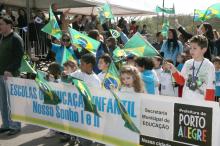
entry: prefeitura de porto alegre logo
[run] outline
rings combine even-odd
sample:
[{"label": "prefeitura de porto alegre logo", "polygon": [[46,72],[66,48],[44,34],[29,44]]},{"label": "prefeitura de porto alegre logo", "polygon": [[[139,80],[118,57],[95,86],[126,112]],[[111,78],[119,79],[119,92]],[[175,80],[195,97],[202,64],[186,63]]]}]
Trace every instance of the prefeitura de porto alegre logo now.
[{"label": "prefeitura de porto alegre logo", "polygon": [[211,146],[212,132],[212,108],[196,106],[176,103],[174,107],[174,140],[177,141],[190,144],[202,146]]}]

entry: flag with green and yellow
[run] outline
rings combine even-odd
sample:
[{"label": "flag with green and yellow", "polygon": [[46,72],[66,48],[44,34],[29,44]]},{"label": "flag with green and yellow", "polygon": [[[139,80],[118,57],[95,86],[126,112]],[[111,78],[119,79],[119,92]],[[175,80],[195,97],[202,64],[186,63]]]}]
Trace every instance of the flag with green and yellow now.
[{"label": "flag with green and yellow", "polygon": [[34,68],[34,67],[31,66],[29,62],[30,61],[28,56],[26,55],[25,54],[22,58],[21,63],[21,65],[19,69],[20,72],[32,73],[36,74],[37,73]]},{"label": "flag with green and yellow", "polygon": [[62,36],[62,32],[57,21],[55,16],[54,15],[51,6],[49,9],[50,18],[49,22],[40,30],[58,39],[60,39]]},{"label": "flag with green and yellow", "polygon": [[71,42],[78,47],[83,48],[81,49],[85,49],[94,54],[96,54],[96,52],[100,45],[100,42],[92,38],[91,38],[88,36],[77,31],[77,30],[71,28],[67,28],[69,29],[69,32],[71,36]]},{"label": "flag with green and yellow", "polygon": [[212,18],[220,18],[220,3],[215,3],[217,4],[214,4],[207,8],[207,9],[204,14],[202,18],[203,21],[205,21]]},{"label": "flag with green and yellow", "polygon": [[112,86],[116,89],[119,90],[120,86],[121,86],[120,77],[119,73],[113,61],[112,61],[110,65],[109,66],[108,70],[105,76],[102,85],[103,83],[104,88],[109,89],[110,89],[111,85]]},{"label": "flag with green and yellow", "polygon": [[60,103],[61,101],[60,99],[55,92],[48,83],[49,82],[45,79],[46,73],[45,73],[41,71],[37,71],[37,75],[36,76],[35,81],[39,88],[42,92],[44,97],[44,104],[51,104],[56,105]]},{"label": "flag with green and yellow", "polygon": [[137,133],[140,134],[140,131],[134,123],[130,117],[128,113],[123,105],[120,100],[116,93],[115,94],[114,89],[110,88],[110,92],[111,92],[115,99],[120,112],[121,116],[125,123],[124,126],[125,127],[131,130],[132,131]]},{"label": "flag with green and yellow", "polygon": [[97,110],[96,105],[92,103],[92,96],[90,91],[88,87],[85,83],[84,81],[74,78],[73,77],[72,82],[74,85],[78,90],[79,94],[81,94],[83,98],[84,103],[84,107],[85,111],[88,111],[93,113],[99,116],[100,116]]},{"label": "flag with green and yellow", "polygon": [[62,67],[64,63],[70,60],[70,61],[74,61],[75,60],[70,51],[65,47],[63,53],[62,62],[61,60],[61,65]]},{"label": "flag with green and yellow", "polygon": [[148,41],[143,38],[139,32],[138,32],[134,34],[128,41],[125,45],[123,50],[124,50],[126,54],[132,54],[139,57],[153,57],[159,54],[159,53]]}]

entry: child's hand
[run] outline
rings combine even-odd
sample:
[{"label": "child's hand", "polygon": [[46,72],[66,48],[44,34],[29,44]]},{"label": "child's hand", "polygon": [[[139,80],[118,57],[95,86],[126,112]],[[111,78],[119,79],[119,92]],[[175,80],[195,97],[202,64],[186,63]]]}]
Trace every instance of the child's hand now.
[{"label": "child's hand", "polygon": [[173,73],[177,72],[177,70],[174,65],[168,62],[165,62],[163,65],[163,67],[169,70]]}]

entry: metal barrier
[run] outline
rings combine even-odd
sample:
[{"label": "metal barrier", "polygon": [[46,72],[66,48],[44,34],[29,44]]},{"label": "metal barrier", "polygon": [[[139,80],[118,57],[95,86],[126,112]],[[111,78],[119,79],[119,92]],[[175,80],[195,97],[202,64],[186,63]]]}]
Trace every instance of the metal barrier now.
[{"label": "metal barrier", "polygon": [[[20,35],[24,42],[24,48],[25,52],[29,52],[27,51],[30,49],[31,53],[31,55],[41,58],[45,58],[47,56],[48,52],[48,48],[47,43],[49,40],[47,38],[47,34],[43,32],[42,32],[40,28],[35,27],[35,25],[32,26],[34,27],[29,27],[29,30],[26,29],[28,28],[14,28],[15,31]],[[27,36],[27,31],[29,31],[29,42],[26,41],[28,41]],[[30,43],[30,47],[32,48],[29,48],[28,47],[28,43]]]}]

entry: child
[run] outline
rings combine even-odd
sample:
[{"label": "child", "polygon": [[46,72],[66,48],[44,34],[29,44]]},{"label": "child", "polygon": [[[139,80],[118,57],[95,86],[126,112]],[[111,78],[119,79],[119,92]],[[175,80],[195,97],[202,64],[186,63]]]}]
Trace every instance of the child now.
[{"label": "child", "polygon": [[[86,83],[88,87],[92,87],[101,88],[101,83],[98,77],[93,71],[93,69],[96,64],[96,59],[94,55],[90,53],[87,53],[81,57],[80,63],[80,71],[77,71],[71,74],[71,76],[82,80]],[[92,141],[81,138],[79,138],[80,140],[80,145],[92,145],[93,142]]]},{"label": "child", "polygon": [[111,63],[111,59],[109,55],[107,54],[102,55],[99,59],[98,66],[98,67],[102,72],[99,73],[98,76],[101,82],[102,83],[105,76],[108,70],[108,68]]},{"label": "child", "polygon": [[69,75],[74,72],[77,71],[78,68],[77,63],[76,61],[69,61],[71,60],[68,61],[63,64],[64,68],[63,74],[64,73],[65,75]]},{"label": "child", "polygon": [[216,81],[215,79],[216,83],[215,90],[216,90],[215,94],[216,98],[216,101],[220,101],[219,99],[220,97],[220,57],[216,57],[213,59],[214,67],[215,65],[215,69]]},{"label": "child", "polygon": [[[172,75],[168,68],[165,66],[163,66],[163,70],[161,74],[160,82],[161,86],[161,95],[170,96],[177,96],[177,92],[175,88],[175,81],[172,77]],[[167,59],[166,62],[170,62],[168,63],[173,64],[173,61],[171,59]]]},{"label": "child", "polygon": [[[177,69],[180,73],[186,60],[186,54],[184,53],[182,53],[178,55],[177,58],[177,62],[178,66],[177,64]],[[178,97],[182,97],[183,87],[182,85],[178,85]]]},{"label": "child", "polygon": [[48,74],[46,76],[46,80],[50,82],[56,82],[56,83],[60,82],[61,73],[62,71],[61,70],[61,66],[57,63],[53,62],[49,65],[48,70]]},{"label": "child", "polygon": [[153,69],[153,65],[154,66],[152,58],[148,58],[140,57],[135,60],[136,65],[135,65],[141,73],[141,77],[144,82],[145,86],[145,91],[146,89],[147,93],[152,94],[159,94],[159,80],[156,73]]},{"label": "child", "polygon": [[163,70],[161,65],[162,63],[162,58],[159,56],[155,56],[154,58],[153,56],[154,69],[160,81],[160,76]]},{"label": "child", "polygon": [[96,62],[96,60],[93,54],[89,53],[86,54],[81,57],[80,63],[81,61],[80,68],[81,70],[75,72],[70,75],[72,76],[82,80],[90,87],[90,86],[95,87],[100,87],[101,89],[101,83],[98,77],[93,71],[93,67],[95,66]]},{"label": "child", "polygon": [[166,63],[166,65],[172,73],[173,76],[178,84],[183,85],[184,85],[183,94],[182,98],[193,101],[196,100],[209,100],[214,101],[215,99],[215,70],[214,66],[208,59],[204,58],[204,55],[207,50],[208,45],[208,41],[207,38],[201,35],[196,35],[190,39],[190,48],[191,46],[190,53],[192,57],[193,58],[187,61],[186,61],[181,72],[181,74],[172,64]]},{"label": "child", "polygon": [[120,91],[125,92],[133,93],[135,92],[140,93],[144,93],[143,84],[141,80],[140,74],[136,67],[132,66],[123,66],[121,69],[120,73],[120,77],[122,86]]},{"label": "child", "polygon": [[[46,76],[46,80],[50,82],[56,82],[56,83],[60,82],[61,72],[61,66],[57,63],[53,62],[49,65],[48,70],[48,74]],[[50,129],[48,133],[43,137],[47,138],[51,138],[55,136],[56,135],[56,131]]]},{"label": "child", "polygon": [[186,60],[186,54],[184,53],[182,53],[178,55],[177,58],[177,64],[178,62],[177,69],[180,73]]}]

